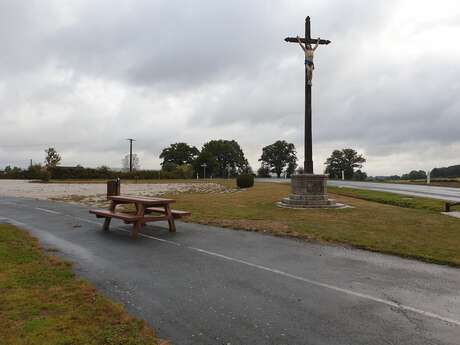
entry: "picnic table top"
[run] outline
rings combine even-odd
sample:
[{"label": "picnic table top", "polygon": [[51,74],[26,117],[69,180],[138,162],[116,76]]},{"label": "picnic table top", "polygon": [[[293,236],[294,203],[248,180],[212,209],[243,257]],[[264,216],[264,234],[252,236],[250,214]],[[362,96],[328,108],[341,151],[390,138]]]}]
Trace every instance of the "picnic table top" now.
[{"label": "picnic table top", "polygon": [[108,199],[111,200],[130,203],[135,203],[147,205],[161,205],[173,203],[176,201],[173,199],[158,198],[146,197],[134,196],[126,195],[121,195],[117,196],[108,196]]}]

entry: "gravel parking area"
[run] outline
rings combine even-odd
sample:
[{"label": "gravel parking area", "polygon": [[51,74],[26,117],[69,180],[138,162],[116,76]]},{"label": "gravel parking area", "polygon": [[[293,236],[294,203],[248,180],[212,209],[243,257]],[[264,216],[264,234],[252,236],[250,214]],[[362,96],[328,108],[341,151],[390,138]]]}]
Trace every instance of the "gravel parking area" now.
[{"label": "gravel parking area", "polygon": [[[19,197],[24,197],[38,199],[46,199],[73,202],[88,205],[97,205],[106,202],[106,184],[102,183],[40,183],[23,180],[0,180],[0,196]],[[168,193],[198,192],[203,193],[220,193],[228,191],[224,186],[216,183],[167,183],[161,184],[129,183],[122,183],[121,188],[121,194],[144,196],[159,196]]]}]

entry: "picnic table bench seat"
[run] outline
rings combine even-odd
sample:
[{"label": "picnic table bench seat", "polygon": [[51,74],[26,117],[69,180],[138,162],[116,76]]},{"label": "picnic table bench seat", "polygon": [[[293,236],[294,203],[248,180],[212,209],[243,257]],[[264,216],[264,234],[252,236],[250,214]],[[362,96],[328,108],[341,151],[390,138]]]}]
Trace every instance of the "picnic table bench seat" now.
[{"label": "picnic table bench seat", "polygon": [[97,209],[93,209],[89,211],[89,212],[96,215],[97,218],[105,218],[109,217],[116,218],[123,220],[128,223],[133,222],[134,222],[140,219],[142,217],[131,213],[122,212],[118,212],[107,210]]},{"label": "picnic table bench seat", "polygon": [[[175,219],[184,217],[192,215],[191,214],[191,212],[179,210],[170,209],[171,213]],[[166,212],[164,208],[160,207],[149,207],[145,210],[149,212],[154,212],[159,213],[166,214]]]},{"label": "picnic table bench seat", "polygon": [[95,210],[90,210],[89,212],[96,215],[97,218],[115,218],[123,220],[126,223],[133,223],[139,221],[143,222],[142,223],[150,221],[167,220],[167,217],[157,216],[145,216],[137,215],[133,213],[114,211],[97,209]]}]

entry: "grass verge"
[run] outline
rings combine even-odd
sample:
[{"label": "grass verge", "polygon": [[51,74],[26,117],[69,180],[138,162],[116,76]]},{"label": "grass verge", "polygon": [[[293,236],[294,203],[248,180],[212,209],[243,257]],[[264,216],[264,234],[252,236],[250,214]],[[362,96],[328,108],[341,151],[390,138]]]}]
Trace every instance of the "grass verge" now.
[{"label": "grass verge", "polygon": [[345,196],[391,205],[407,208],[421,209],[430,210],[436,212],[442,212],[444,203],[440,200],[410,196],[386,192],[358,189],[354,188],[332,187],[328,187],[328,191],[335,194]]},{"label": "grass verge", "polygon": [[57,257],[46,255],[39,247],[37,241],[26,233],[10,225],[0,224],[0,344],[11,345],[78,345],[103,345],[151,345],[160,343],[152,330],[148,328],[145,322],[128,315],[121,306],[112,302],[100,295],[87,283],[74,277],[70,265]]},{"label": "grass verge", "polygon": [[245,230],[266,232],[281,236],[287,236],[320,241],[346,244],[364,249],[419,259],[425,261],[460,266],[460,220],[439,214],[442,203],[428,199],[412,198],[408,200],[404,197],[388,193],[372,192],[372,194],[355,191],[349,195],[330,194],[337,200],[353,207],[346,209],[315,209],[299,210],[278,208],[275,203],[290,193],[290,185],[284,184],[259,182],[252,188],[233,193],[221,193],[211,194],[189,193],[170,195],[178,201],[174,208],[189,210],[192,214],[188,221]]}]

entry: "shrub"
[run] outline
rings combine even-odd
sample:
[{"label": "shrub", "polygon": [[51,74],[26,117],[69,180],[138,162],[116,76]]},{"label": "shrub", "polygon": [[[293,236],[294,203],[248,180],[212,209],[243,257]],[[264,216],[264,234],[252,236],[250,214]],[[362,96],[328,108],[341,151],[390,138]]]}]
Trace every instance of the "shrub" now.
[{"label": "shrub", "polygon": [[178,165],[174,163],[170,162],[164,162],[162,166],[162,171],[165,172],[173,172],[177,169]]},{"label": "shrub", "polygon": [[49,182],[49,181],[51,177],[51,173],[48,169],[44,168],[43,167],[40,171],[39,176],[40,181],[43,182]]},{"label": "shrub", "polygon": [[260,177],[265,178],[269,178],[271,177],[270,172],[270,168],[268,166],[264,165],[262,165],[257,171],[257,176]]},{"label": "shrub", "polygon": [[358,170],[354,172],[353,177],[352,179],[358,181],[365,181],[367,179],[367,175],[366,173],[361,171],[362,170]]},{"label": "shrub", "polygon": [[187,179],[191,179],[193,176],[193,168],[191,165],[187,164],[182,164],[184,165],[179,165],[176,169],[177,172],[180,177],[179,178]]},{"label": "shrub", "polygon": [[236,181],[239,188],[249,188],[253,186],[254,184],[254,176],[251,174],[242,174],[238,176]]}]

